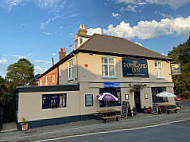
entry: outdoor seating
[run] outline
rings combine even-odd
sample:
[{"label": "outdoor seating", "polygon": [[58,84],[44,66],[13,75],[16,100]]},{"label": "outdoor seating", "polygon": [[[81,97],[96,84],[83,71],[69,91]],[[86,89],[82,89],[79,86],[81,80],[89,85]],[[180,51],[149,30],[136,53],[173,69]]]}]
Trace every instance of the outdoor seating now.
[{"label": "outdoor seating", "polygon": [[117,118],[116,119],[117,122],[121,116],[120,113],[120,111],[114,109],[110,109],[108,110],[104,110],[96,111],[98,112],[93,115],[95,115],[97,119],[103,119],[104,123],[106,123],[107,119]]},{"label": "outdoor seating", "polygon": [[168,114],[172,111],[174,111],[176,114],[179,109],[180,111],[180,107],[178,107],[175,105],[170,105],[172,106],[168,106],[166,109],[166,110]]},{"label": "outdoor seating", "polygon": [[174,111],[176,114],[179,109],[180,111],[180,107],[175,105],[163,104],[159,104],[158,107],[158,112],[161,113],[167,112],[168,114],[172,111]]},{"label": "outdoor seating", "polygon": [[116,118],[116,121],[119,121],[119,118],[122,116],[120,115],[114,115],[110,116],[102,117],[102,118],[104,121],[105,124],[107,120],[108,119]]}]

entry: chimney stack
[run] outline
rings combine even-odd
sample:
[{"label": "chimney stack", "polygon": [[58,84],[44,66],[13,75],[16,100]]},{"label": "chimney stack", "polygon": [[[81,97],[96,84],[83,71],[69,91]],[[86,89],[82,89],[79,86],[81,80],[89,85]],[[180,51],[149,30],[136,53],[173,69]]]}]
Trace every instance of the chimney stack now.
[{"label": "chimney stack", "polygon": [[60,48],[59,55],[59,61],[63,59],[65,56],[66,54],[64,46],[63,48]]},{"label": "chimney stack", "polygon": [[79,35],[87,35],[87,30],[85,29],[85,25],[80,24],[78,32]]}]

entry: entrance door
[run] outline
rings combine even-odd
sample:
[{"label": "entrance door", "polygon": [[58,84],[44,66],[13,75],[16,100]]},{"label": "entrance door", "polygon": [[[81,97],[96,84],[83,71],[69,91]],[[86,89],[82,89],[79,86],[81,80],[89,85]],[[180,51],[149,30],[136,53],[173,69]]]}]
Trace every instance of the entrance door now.
[{"label": "entrance door", "polygon": [[137,112],[142,112],[141,106],[140,95],[140,89],[136,89],[134,92],[135,105],[136,105]]}]

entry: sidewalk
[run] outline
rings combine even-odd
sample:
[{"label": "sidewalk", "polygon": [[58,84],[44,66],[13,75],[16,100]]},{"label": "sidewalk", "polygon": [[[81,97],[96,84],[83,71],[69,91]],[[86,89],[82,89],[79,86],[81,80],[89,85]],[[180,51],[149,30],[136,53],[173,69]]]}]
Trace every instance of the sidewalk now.
[{"label": "sidewalk", "polygon": [[8,132],[17,131],[17,129],[16,122],[12,122],[8,123],[3,123],[3,128],[1,132]]},{"label": "sidewalk", "polygon": [[49,126],[30,129],[29,130],[24,132],[20,131],[16,131],[3,133],[0,133],[0,142],[5,141],[29,141],[42,140],[48,138],[53,138],[63,136],[67,136],[83,134],[89,133],[96,132],[108,131],[118,129],[134,128],[138,127],[155,125],[157,124],[161,124],[173,121],[190,119],[190,103],[186,103],[178,113],[174,113],[168,114],[165,113],[157,115],[148,114],[144,114],[142,113],[138,114],[133,118],[127,119],[123,119],[121,118],[118,122],[115,120],[109,120],[106,124],[105,122],[104,124],[102,120],[91,120],[75,122],[59,125]]}]

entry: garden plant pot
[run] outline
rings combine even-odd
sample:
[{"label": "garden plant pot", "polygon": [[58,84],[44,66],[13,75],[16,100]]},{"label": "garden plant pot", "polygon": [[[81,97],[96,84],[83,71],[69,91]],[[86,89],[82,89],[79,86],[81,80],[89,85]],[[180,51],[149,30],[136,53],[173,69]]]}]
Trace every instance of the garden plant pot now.
[{"label": "garden plant pot", "polygon": [[24,131],[28,130],[28,123],[24,124],[21,124],[22,128],[22,131]]}]

